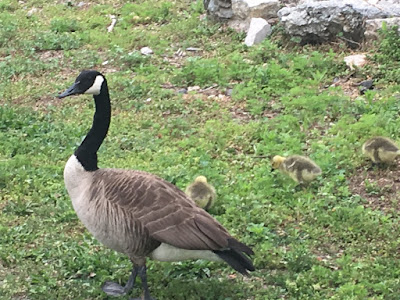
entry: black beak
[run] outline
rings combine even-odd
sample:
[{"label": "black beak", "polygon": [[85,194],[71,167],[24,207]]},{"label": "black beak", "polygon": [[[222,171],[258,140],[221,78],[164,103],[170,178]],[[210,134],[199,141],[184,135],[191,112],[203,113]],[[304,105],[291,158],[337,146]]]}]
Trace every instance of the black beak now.
[{"label": "black beak", "polygon": [[74,84],[65,91],[56,97],[58,97],[60,99],[64,98],[68,96],[78,94],[79,92],[77,90],[77,86],[78,82],[75,82]]}]

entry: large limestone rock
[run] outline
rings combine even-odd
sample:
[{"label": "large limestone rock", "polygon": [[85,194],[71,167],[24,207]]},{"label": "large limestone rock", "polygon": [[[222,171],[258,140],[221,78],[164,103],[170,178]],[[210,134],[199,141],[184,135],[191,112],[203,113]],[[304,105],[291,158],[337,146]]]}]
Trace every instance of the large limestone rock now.
[{"label": "large limestone rock", "polygon": [[[350,5],[368,19],[382,18],[386,18],[396,16],[400,16],[400,0],[339,0],[335,3],[342,3]],[[299,4],[310,2],[324,2],[327,0],[300,0]]]},{"label": "large limestone rock", "polygon": [[392,17],[394,18],[381,19],[377,19],[367,20],[366,23],[365,40],[370,41],[378,39],[378,30],[382,28],[384,22],[385,24],[386,22],[386,27],[389,28],[394,26],[398,26],[399,28],[399,35],[400,33],[400,17]]},{"label": "large limestone rock", "polygon": [[339,35],[343,35],[343,38],[350,43],[349,46],[355,46],[355,44],[363,40],[364,34],[364,18],[363,14],[345,1],[323,1],[319,2],[309,1],[294,7],[285,7],[278,12],[278,16],[286,31],[289,35],[299,38],[302,43],[320,43],[335,39]]}]

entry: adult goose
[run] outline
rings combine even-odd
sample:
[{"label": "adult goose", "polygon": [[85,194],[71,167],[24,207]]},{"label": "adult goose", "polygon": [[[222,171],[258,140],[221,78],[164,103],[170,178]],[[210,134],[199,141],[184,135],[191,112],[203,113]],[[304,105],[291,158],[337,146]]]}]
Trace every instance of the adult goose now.
[{"label": "adult goose", "polygon": [[92,94],[95,102],[95,112],[92,127],[81,144],[67,162],[64,171],[65,184],[75,210],[79,218],[94,237],[106,246],[127,255],[133,264],[133,270],[125,286],[107,281],[102,288],[105,293],[114,296],[123,295],[132,290],[137,274],[141,279],[145,300],[151,300],[146,277],[146,257],[161,261],[177,261],[191,259],[204,259],[212,261],[224,261],[237,271],[245,275],[255,270],[251,260],[246,256],[254,254],[250,248],[232,237],[222,225],[202,209],[197,207],[193,201],[174,185],[156,176],[142,171],[117,169],[104,169],[98,167],[97,152],[106,136],[110,124],[111,108],[106,78],[99,72],[92,70],[84,70],[76,78],[75,83],[58,97],[62,98],[77,94]]}]

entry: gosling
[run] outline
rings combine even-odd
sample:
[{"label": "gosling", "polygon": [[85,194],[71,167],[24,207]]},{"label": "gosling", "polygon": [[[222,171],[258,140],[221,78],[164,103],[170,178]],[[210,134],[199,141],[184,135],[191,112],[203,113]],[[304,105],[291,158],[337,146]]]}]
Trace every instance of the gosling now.
[{"label": "gosling", "polygon": [[185,191],[186,195],[194,201],[198,207],[202,208],[206,210],[210,209],[213,205],[216,197],[216,192],[214,187],[207,182],[207,178],[204,176],[198,176],[193,183],[188,186]]},{"label": "gosling", "polygon": [[298,155],[294,155],[285,157],[277,155],[272,158],[272,169],[278,169],[288,175],[295,181],[300,184],[307,184],[313,180],[322,173],[321,168],[314,162],[310,159],[306,157]]},{"label": "gosling", "polygon": [[366,156],[371,159],[373,163],[377,164],[381,164],[392,163],[395,159],[400,153],[400,150],[392,140],[386,137],[377,136],[370,139],[365,142],[362,147],[362,153]]}]

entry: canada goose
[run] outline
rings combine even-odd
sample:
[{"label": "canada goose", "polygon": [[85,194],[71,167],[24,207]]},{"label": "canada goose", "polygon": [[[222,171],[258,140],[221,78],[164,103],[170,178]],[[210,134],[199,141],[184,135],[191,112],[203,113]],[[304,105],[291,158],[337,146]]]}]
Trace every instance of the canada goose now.
[{"label": "canada goose", "polygon": [[321,174],[321,170],[319,166],[314,162],[310,159],[306,157],[298,155],[294,155],[286,157],[281,156],[277,155],[272,158],[272,166],[274,169],[278,169],[287,174],[295,181],[301,184],[310,182],[316,177]]},{"label": "canada goose", "polygon": [[378,164],[383,163],[390,163],[394,161],[396,157],[400,154],[400,150],[392,140],[386,137],[377,136],[370,139],[365,142],[362,147],[362,151],[364,155],[370,158],[373,162]]},{"label": "canada goose", "polygon": [[216,196],[216,192],[214,187],[207,182],[207,178],[204,176],[198,176],[193,183],[188,186],[185,191],[186,195],[194,201],[198,207],[202,208],[206,210],[210,209],[214,203]]},{"label": "canada goose", "polygon": [[251,260],[246,255],[254,254],[250,248],[232,237],[224,227],[204,210],[197,207],[193,201],[174,185],[152,174],[140,171],[116,169],[100,169],[97,164],[97,152],[107,134],[111,117],[111,107],[106,78],[101,73],[91,70],[84,70],[79,75],[72,86],[57,97],[62,98],[77,94],[92,94],[95,102],[95,111],[92,127],[81,144],[67,162],[64,171],[64,182],[78,217],[93,236],[107,247],[127,255],[133,263],[133,270],[125,286],[107,281],[102,288],[105,293],[115,296],[124,295],[132,289],[137,275],[141,278],[145,300],[151,299],[147,283],[146,268],[146,257],[161,261],[177,261],[189,259],[205,259],[213,261],[224,261],[237,271],[245,275],[255,270]]}]

